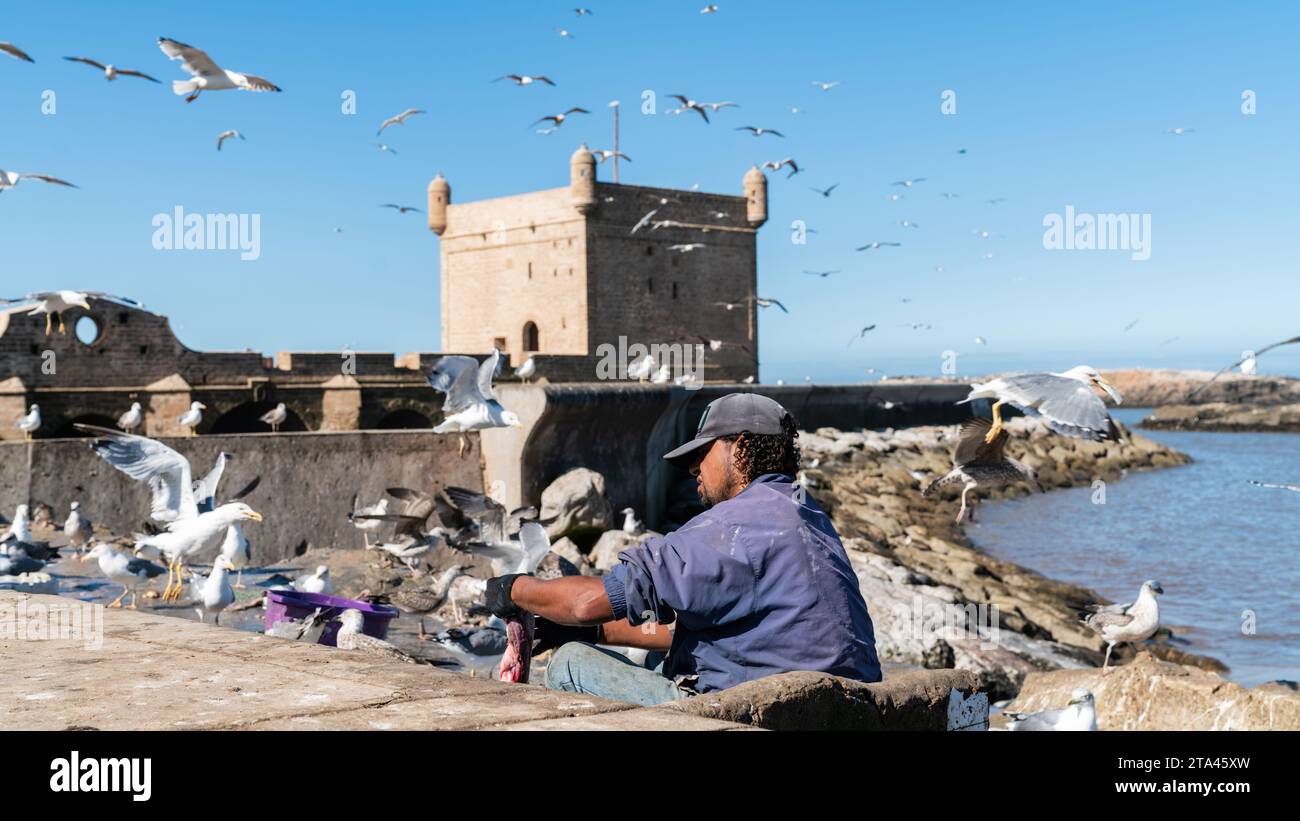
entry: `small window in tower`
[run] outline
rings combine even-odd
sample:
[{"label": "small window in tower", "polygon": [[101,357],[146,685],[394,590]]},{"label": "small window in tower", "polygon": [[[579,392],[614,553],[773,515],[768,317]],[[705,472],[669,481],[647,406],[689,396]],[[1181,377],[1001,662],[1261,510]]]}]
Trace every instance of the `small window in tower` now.
[{"label": "small window in tower", "polygon": [[569,267],[568,271],[568,275],[571,276],[573,275],[574,271],[573,267]]},{"label": "small window in tower", "polygon": [[147,355],[148,351],[148,345],[139,345],[139,356],[143,356]]},{"label": "small window in tower", "polygon": [[126,324],[129,322],[130,314],[123,312],[118,315],[119,324]]},{"label": "small window in tower", "polygon": [[527,268],[528,278],[531,279],[533,274],[533,263],[529,261]]},{"label": "small window in tower", "polygon": [[654,252],[653,246],[647,246],[646,249],[646,255],[648,256],[652,256]]},{"label": "small window in tower", "polygon": [[558,268],[553,268],[553,277],[558,277]]},{"label": "small window in tower", "polygon": [[523,347],[526,352],[535,352],[540,349],[539,340],[539,331],[536,323],[530,321],[524,324],[523,333]]},{"label": "small window in tower", "polygon": [[672,282],[672,299],[676,299],[678,295],[678,286],[677,282]]}]

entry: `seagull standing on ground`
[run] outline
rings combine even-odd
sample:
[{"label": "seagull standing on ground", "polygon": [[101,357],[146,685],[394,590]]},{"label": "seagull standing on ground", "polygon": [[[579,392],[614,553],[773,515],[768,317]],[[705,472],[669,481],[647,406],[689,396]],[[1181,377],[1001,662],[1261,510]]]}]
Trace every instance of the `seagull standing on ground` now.
[{"label": "seagull standing on ground", "polygon": [[29,506],[25,504],[20,504],[16,506],[14,518],[8,530],[0,542],[9,545],[15,544],[24,545],[29,545],[33,543],[33,539],[30,529]]},{"label": "seagull standing on ground", "polygon": [[173,91],[177,96],[186,95],[186,103],[194,101],[202,91],[237,89],[258,92],[278,92],[282,90],[266,79],[254,75],[235,72],[221,69],[204,51],[168,38],[159,38],[158,44],[164,55],[174,60],[182,60],[182,69],[195,78],[188,81],[173,81]]},{"label": "seagull standing on ground", "polygon": [[431,368],[428,379],[431,386],[446,395],[442,410],[445,419],[433,429],[435,433],[458,432],[462,434],[459,455],[463,457],[467,442],[464,432],[503,427],[523,427],[520,419],[514,412],[504,409],[498,401],[492,385],[501,363],[500,351],[495,349],[481,364],[472,357],[455,355],[441,357]]},{"label": "seagull standing on ground", "polygon": [[1006,729],[1012,731],[1097,731],[1094,695],[1086,688],[1074,688],[1066,708],[1029,713],[1007,712],[1003,714],[1012,722]]},{"label": "seagull standing on ground", "polygon": [[622,531],[626,534],[635,536],[640,534],[645,531],[642,522],[635,517],[635,512],[633,508],[627,507],[621,511],[624,515],[624,519],[622,527]]},{"label": "seagull standing on ground", "polygon": [[273,432],[278,433],[279,426],[285,422],[288,415],[285,403],[281,402],[273,409],[260,417],[260,421],[270,426]]},{"label": "seagull standing on ground", "polygon": [[1026,481],[1043,493],[1034,471],[1019,461],[1005,455],[1005,447],[1010,433],[1003,428],[990,442],[984,438],[992,423],[981,417],[974,417],[962,423],[957,444],[952,459],[954,467],[949,473],[929,484],[923,491],[923,497],[930,497],[939,489],[958,482],[963,484],[960,507],[955,521],[960,525],[969,511],[971,522],[975,521],[975,499],[968,503],[967,495],[977,488],[994,488],[1018,481]]},{"label": "seagull standing on ground", "polygon": [[193,401],[189,410],[177,419],[178,424],[187,431],[187,435],[193,437],[196,433],[196,429],[202,420],[202,411],[208,408],[202,403],[197,401]]},{"label": "seagull standing on ground", "polygon": [[523,382],[527,383],[536,373],[536,361],[534,357],[530,356],[523,364],[516,368],[514,372],[516,377],[520,378]]},{"label": "seagull standing on ground", "polygon": [[985,439],[990,443],[1002,431],[1001,406],[1008,403],[1029,415],[1041,415],[1052,430],[1063,435],[1097,441],[1115,437],[1115,428],[1104,403],[1094,391],[1094,387],[1102,389],[1119,405],[1123,398],[1095,369],[1081,364],[1063,373],[1029,373],[996,378],[984,383],[974,383],[968,396],[956,404],[962,404],[977,399],[993,399],[992,411],[993,423]]},{"label": "seagull standing on ground", "polygon": [[25,441],[31,441],[35,432],[41,427],[41,416],[38,404],[32,404],[27,414],[19,418],[15,423],[15,427],[23,432]]},{"label": "seagull standing on ground", "polygon": [[206,577],[192,570],[190,591],[201,622],[206,622],[206,615],[210,613],[214,615],[214,624],[219,624],[219,614],[234,602],[235,596],[228,577],[229,563],[224,557],[219,556],[215,561],[210,574]]},{"label": "seagull standing on ground", "polygon": [[373,506],[360,508],[356,507],[358,497],[354,495],[353,510],[348,513],[349,520],[355,528],[362,531],[366,550],[371,548],[369,537],[370,533],[378,530],[384,522],[380,519],[370,517],[382,516],[388,513],[389,500],[385,497]]},{"label": "seagull standing on ground", "polygon": [[144,418],[142,407],[139,402],[133,402],[129,410],[125,412],[118,418],[117,423],[118,427],[124,431],[130,433],[143,424]]},{"label": "seagull standing on ground", "polygon": [[408,118],[414,115],[427,113],[424,109],[409,108],[387,119],[382,122],[377,132],[377,136],[381,135],[386,128],[392,125],[403,125]]},{"label": "seagull standing on ground", "polygon": [[69,514],[63,526],[63,533],[71,544],[80,546],[89,542],[93,536],[93,524],[80,511],[80,501],[72,501]]},{"label": "seagull standing on ground", "polygon": [[227,529],[219,554],[238,574],[233,587],[237,589],[242,589],[242,570],[251,565],[251,545],[249,541],[244,535],[241,523],[236,522]]},{"label": "seagull standing on ground", "polygon": [[157,79],[140,71],[117,68],[110,64],[106,65],[89,58],[79,56],[77,57],[65,57],[64,60],[83,63],[101,70],[104,74],[107,81],[114,81],[119,76],[129,76],[141,78],[156,83],[161,83]]},{"label": "seagull standing on ground", "polygon": [[1134,603],[1101,606],[1093,604],[1087,608],[1092,612],[1081,619],[1085,625],[1100,635],[1107,645],[1102,671],[1103,675],[1108,673],[1108,661],[1114,646],[1121,643],[1136,643],[1151,638],[1159,628],[1159,608],[1156,596],[1165,593],[1157,580],[1147,580],[1142,584],[1138,598]]},{"label": "seagull standing on ground", "polygon": [[93,544],[91,549],[80,557],[81,563],[95,558],[102,573],[112,582],[123,585],[123,592],[106,607],[122,607],[121,600],[129,593],[131,594],[131,603],[127,605],[127,609],[137,609],[137,588],[143,585],[148,585],[151,580],[167,572],[166,568],[142,558],[128,556],[106,543]]}]

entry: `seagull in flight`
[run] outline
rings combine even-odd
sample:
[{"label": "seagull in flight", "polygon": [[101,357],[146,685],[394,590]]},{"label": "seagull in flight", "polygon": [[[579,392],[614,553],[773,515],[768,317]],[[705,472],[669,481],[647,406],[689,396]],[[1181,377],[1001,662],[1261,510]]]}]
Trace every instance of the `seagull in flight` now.
[{"label": "seagull in flight", "polygon": [[66,181],[49,175],[23,172],[7,172],[0,168],[0,193],[7,189],[15,187],[21,179],[33,179],[48,183],[77,188],[78,186]]},{"label": "seagull in flight", "polygon": [[876,250],[883,247],[901,247],[901,243],[897,242],[890,242],[874,241],[855,249],[857,251],[872,250]]},{"label": "seagull in flight", "polygon": [[846,347],[851,345],[855,340],[865,337],[865,335],[869,332],[875,329],[877,325],[873,323],[862,328],[858,333],[851,337]]},{"label": "seagull in flight", "polygon": [[671,94],[670,97],[678,100],[681,104],[681,108],[674,110],[675,113],[680,113],[687,110],[697,111],[707,124],[709,119],[705,108],[710,106],[710,104],[698,102],[679,94]]},{"label": "seagull in flight", "polygon": [[696,249],[706,247],[706,243],[692,243],[678,244],[669,246],[669,250],[685,253],[692,251]]},{"label": "seagull in flight", "polygon": [[404,214],[410,212],[423,213],[420,208],[389,203],[390,204],[382,204],[380,207],[396,209],[399,213]]},{"label": "seagull in flight", "polygon": [[788,166],[791,170],[787,177],[787,179],[793,176],[801,171],[798,166],[796,161],[792,158],[788,157],[779,161],[772,161],[764,162],[762,166],[765,169],[769,169],[777,171],[784,167]]},{"label": "seagull in flight", "polygon": [[563,38],[573,39],[573,34],[566,29],[559,27],[555,27],[554,31]]},{"label": "seagull in flight", "polygon": [[249,74],[244,74],[220,68],[204,51],[168,38],[159,38],[158,45],[166,56],[174,60],[182,60],[182,69],[195,78],[187,81],[173,80],[173,92],[177,95],[186,95],[186,103],[194,101],[202,91],[237,89],[258,92],[281,92],[280,88],[264,78]]},{"label": "seagull in flight", "polygon": [[1190,133],[1194,133],[1195,129],[1180,127],[1167,129],[1165,133],[1172,134],[1176,136],[1184,135]]},{"label": "seagull in flight", "polygon": [[917,178],[913,179],[908,179],[891,183],[895,186],[902,186],[908,188],[912,187],[916,183],[927,180],[925,178]]},{"label": "seagull in flight", "polygon": [[410,117],[417,114],[425,114],[425,110],[413,108],[409,108],[400,113],[383,121],[377,132],[377,136],[381,135],[384,130],[388,127],[395,124],[404,125],[405,121]]},{"label": "seagull in flight", "polygon": [[1268,483],[1255,480],[1249,480],[1250,485],[1266,488],[1289,490],[1289,491],[1300,492],[1300,485],[1285,483]]},{"label": "seagull in flight", "polygon": [[553,122],[556,127],[561,126],[568,116],[574,113],[592,113],[589,111],[579,107],[572,107],[564,112],[556,115],[551,115],[543,117],[533,123],[534,126],[543,122]]},{"label": "seagull in flight", "polygon": [[812,275],[825,278],[833,274],[840,273],[839,269],[823,271],[814,271],[804,269],[803,273],[807,275]]},{"label": "seagull in flight", "polygon": [[9,54],[15,58],[24,61],[34,63],[34,60],[25,52],[16,46],[8,42],[0,42],[0,51]]},{"label": "seagull in flight", "polygon": [[396,150],[384,143],[377,143],[375,144],[382,152],[386,152],[395,155],[397,154]]},{"label": "seagull in flight", "polygon": [[827,198],[830,196],[834,189],[838,187],[838,182],[825,189],[820,189],[813,187],[809,189]]},{"label": "seagull in flight", "polygon": [[751,132],[752,135],[758,137],[768,134],[784,138],[785,135],[777,130],[751,126],[745,126],[734,129],[738,131],[744,130]]},{"label": "seagull in flight", "polygon": [[835,81],[825,82],[814,80],[811,84],[818,87],[823,91],[827,91],[834,87],[839,85],[840,81]]},{"label": "seagull in flight", "polygon": [[577,16],[589,16],[593,14],[592,10],[584,8],[575,8],[574,11]]},{"label": "seagull in flight", "polygon": [[598,162],[602,163],[610,159],[616,157],[630,163],[631,161],[630,157],[621,152],[605,149],[593,150],[592,154],[596,157]]},{"label": "seagull in flight", "polygon": [[784,312],[788,314],[789,312],[786,308],[780,301],[756,296],[753,298],[757,305],[762,308],[767,308],[773,306],[779,307]]},{"label": "seagull in flight", "polygon": [[708,4],[698,12],[702,15],[708,14],[715,13],[719,10],[719,6],[716,4]]},{"label": "seagull in flight", "polygon": [[80,56],[76,57],[64,57],[65,60],[84,63],[103,71],[107,81],[114,81],[119,76],[129,76],[138,77],[156,83],[161,83],[157,79],[140,71],[117,68],[110,64],[106,65],[86,57]]},{"label": "seagull in flight", "polygon": [[729,101],[723,101],[725,102],[706,103],[701,103],[701,105],[709,108],[713,111],[716,112],[721,109],[727,107],[741,107],[737,103]]},{"label": "seagull in flight", "polygon": [[557,84],[547,77],[542,75],[533,76],[516,74],[509,74],[498,78],[492,82],[498,82],[506,79],[510,80],[520,87],[530,85],[538,82],[553,86]]},{"label": "seagull in flight", "polygon": [[245,139],[241,133],[233,129],[222,132],[218,137],[217,144],[217,150],[221,152],[223,142],[228,139],[237,138],[242,141]]}]

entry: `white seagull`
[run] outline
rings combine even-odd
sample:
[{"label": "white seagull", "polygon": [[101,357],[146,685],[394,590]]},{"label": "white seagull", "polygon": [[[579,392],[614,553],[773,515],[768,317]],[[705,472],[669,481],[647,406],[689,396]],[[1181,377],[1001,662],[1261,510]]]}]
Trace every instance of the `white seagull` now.
[{"label": "white seagull", "polygon": [[93,536],[93,524],[80,511],[80,501],[72,501],[69,514],[63,526],[63,532],[71,544],[79,546],[88,543]]},{"label": "white seagull", "polygon": [[233,588],[243,589],[242,570],[251,565],[251,545],[249,541],[244,535],[241,523],[237,522],[228,527],[219,552],[220,557],[229,564],[231,569],[238,570],[238,576]]},{"label": "white seagull", "polygon": [[129,410],[120,415],[117,421],[117,426],[124,431],[130,433],[143,424],[144,416],[141,404],[138,402],[133,402]]},{"label": "white seagull", "polygon": [[87,57],[79,56],[77,57],[65,57],[64,60],[83,63],[101,70],[104,74],[107,81],[114,81],[119,76],[127,76],[138,77],[156,83],[161,82],[153,77],[137,70],[121,69],[109,64],[103,64]]},{"label": "white seagull", "polygon": [[229,563],[224,557],[219,556],[214,563],[210,575],[206,577],[193,570],[192,574],[190,590],[200,621],[206,622],[206,615],[210,613],[214,615],[214,623],[219,625],[219,614],[234,601],[235,596],[228,577]]},{"label": "white seagull", "polygon": [[188,436],[195,436],[195,430],[202,420],[202,410],[206,410],[206,405],[197,401],[193,401],[189,410],[177,419],[178,424],[186,430]]},{"label": "white seagull", "polygon": [[123,585],[123,592],[106,607],[122,607],[121,600],[129,593],[131,594],[131,603],[127,605],[128,609],[136,609],[138,587],[149,584],[151,580],[167,572],[165,568],[145,559],[126,555],[107,543],[98,543],[80,557],[81,563],[95,558],[102,573],[112,582]]},{"label": "white seagull", "polygon": [[[47,319],[45,332],[48,336],[52,331],[52,319],[58,315],[60,333],[67,333],[62,313],[74,307],[90,310],[89,298],[109,301],[135,308],[144,307],[138,302],[128,298],[96,291],[59,290],[61,291],[36,292],[17,299],[0,299],[0,305],[24,303],[35,305],[25,314],[29,316],[45,315]],[[1,178],[5,172],[0,172]]]},{"label": "white seagull", "polygon": [[535,375],[537,367],[535,358],[530,356],[524,363],[515,369],[515,376],[526,382]]},{"label": "white seagull", "polygon": [[61,185],[67,187],[77,188],[78,186],[66,181],[49,175],[23,172],[11,172],[0,169],[0,193],[7,189],[15,187],[21,179],[32,179],[52,184]]},{"label": "white seagull", "polygon": [[378,137],[388,127],[395,124],[399,125],[403,125],[408,118],[414,115],[427,113],[424,109],[409,108],[387,119],[382,122],[377,133]]},{"label": "white seagull", "polygon": [[1101,606],[1093,605],[1088,607],[1091,613],[1082,619],[1086,626],[1098,633],[1107,644],[1102,671],[1104,675],[1108,672],[1108,661],[1114,646],[1120,643],[1136,643],[1150,638],[1159,629],[1159,608],[1156,596],[1165,593],[1157,580],[1147,580],[1142,584],[1138,598],[1134,603]]},{"label": "white seagull", "polygon": [[825,82],[814,80],[811,84],[818,87],[823,91],[827,91],[834,87],[839,85],[841,81],[835,81]]},{"label": "white seagull", "polygon": [[202,91],[237,89],[258,92],[281,92],[280,88],[269,81],[258,76],[230,71],[220,68],[204,51],[168,38],[159,38],[158,44],[163,53],[172,60],[182,60],[182,69],[195,78],[187,81],[173,80],[173,92],[177,95],[186,95],[186,103],[194,101]]},{"label": "white seagull", "polygon": [[967,397],[956,404],[962,404],[977,399],[992,399],[993,425],[985,440],[991,443],[1003,427],[1000,411],[1002,404],[1010,404],[1028,415],[1041,415],[1053,430],[1065,436],[1091,439],[1095,441],[1114,437],[1114,428],[1104,403],[1092,389],[1101,388],[1119,405],[1123,398],[1095,369],[1081,364],[1063,373],[1041,373],[1019,374],[996,378],[984,383],[973,383]]},{"label": "white seagull", "polygon": [[273,432],[278,432],[279,426],[286,421],[288,414],[285,404],[281,401],[277,406],[260,417],[260,421],[270,426]]},{"label": "white seagull", "polygon": [[330,595],[332,591],[332,584],[328,565],[317,565],[316,570],[312,573],[302,575],[294,579],[291,584],[292,588],[300,592],[304,592],[325,595]]},{"label": "white seagull", "polygon": [[540,82],[549,85],[554,86],[557,84],[547,77],[542,75],[535,76],[515,74],[509,74],[497,78],[493,82],[509,79],[518,86],[525,86]]},{"label": "white seagull", "polygon": [[233,138],[237,138],[242,141],[246,139],[244,137],[239,131],[231,129],[223,132],[218,136],[217,143],[217,150],[220,151],[225,140]]},{"label": "white seagull", "polygon": [[41,427],[41,416],[38,404],[32,404],[27,414],[19,418],[15,423],[15,427],[23,432],[25,441],[31,441],[35,432]]},{"label": "white seagull", "polygon": [[432,430],[436,433],[461,432],[460,454],[463,458],[466,443],[465,431],[504,427],[523,427],[520,419],[514,412],[504,409],[498,401],[492,385],[501,364],[501,352],[494,348],[492,353],[481,363],[469,356],[454,355],[441,357],[431,368],[428,379],[431,386],[446,395],[442,409],[445,419]]},{"label": "white seagull", "polygon": [[625,534],[632,535],[640,535],[644,530],[642,522],[635,517],[635,512],[633,508],[629,507],[621,511],[624,515],[624,519],[622,529]]},{"label": "white seagull", "polygon": [[100,437],[91,442],[91,448],[110,465],[135,480],[147,482],[151,492],[151,519],[165,523],[165,531],[152,536],[137,536],[136,550],[154,549],[168,558],[169,579],[162,600],[178,600],[183,587],[183,566],[187,557],[217,549],[231,525],[247,520],[262,522],[262,516],[242,502],[227,503],[206,512],[200,512],[189,460],[159,441],[102,427],[75,423],[76,429]]},{"label": "white seagull", "polygon": [[1012,731],[1097,731],[1094,695],[1086,688],[1074,688],[1066,708],[1029,713],[1007,712],[1003,714],[1012,722],[1006,729]]}]

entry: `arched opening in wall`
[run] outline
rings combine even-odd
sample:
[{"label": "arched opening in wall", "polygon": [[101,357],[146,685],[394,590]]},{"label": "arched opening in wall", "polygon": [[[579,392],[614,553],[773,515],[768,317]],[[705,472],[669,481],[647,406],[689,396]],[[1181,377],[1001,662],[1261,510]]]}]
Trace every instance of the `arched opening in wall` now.
[{"label": "arched opening in wall", "polygon": [[523,339],[523,347],[525,352],[536,352],[540,350],[539,335],[538,327],[535,322],[530,321],[524,324],[522,339]]},{"label": "arched opening in wall", "polygon": [[78,423],[97,426],[117,430],[116,419],[107,415],[97,414],[83,414],[65,420],[61,425],[54,429],[50,435],[57,438],[82,438],[95,436],[92,434],[78,430],[73,425]]},{"label": "arched opening in wall", "polygon": [[101,334],[101,327],[99,322],[93,317],[87,314],[80,317],[76,322],[74,326],[74,331],[77,339],[85,345],[89,346],[97,342]]},{"label": "arched opening in wall", "polygon": [[[278,403],[269,401],[243,403],[232,408],[219,416],[209,432],[213,434],[254,433],[271,432],[271,426],[261,420],[262,416],[275,408]],[[287,417],[279,427],[280,432],[296,432],[308,430],[305,424],[292,408],[287,407]]]},{"label": "arched opening in wall", "polygon": [[403,429],[427,429],[433,427],[432,420],[427,416],[417,411],[409,409],[400,409],[391,412],[380,419],[376,425],[376,429],[386,430]]}]

